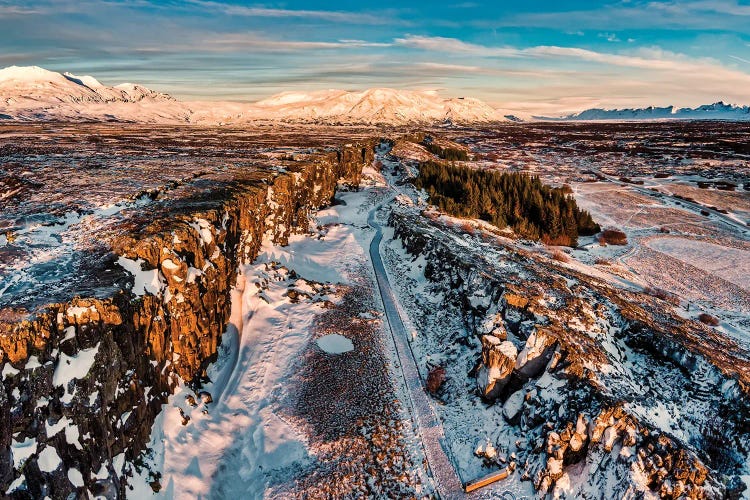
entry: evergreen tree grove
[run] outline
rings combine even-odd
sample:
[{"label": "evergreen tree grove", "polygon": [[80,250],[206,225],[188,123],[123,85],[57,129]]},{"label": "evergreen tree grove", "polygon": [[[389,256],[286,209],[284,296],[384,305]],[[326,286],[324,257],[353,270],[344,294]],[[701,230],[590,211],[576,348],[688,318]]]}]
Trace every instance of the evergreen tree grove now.
[{"label": "evergreen tree grove", "polygon": [[563,189],[544,185],[538,177],[520,173],[502,173],[428,161],[421,164],[419,176],[414,181],[415,185],[428,193],[430,202],[449,214],[460,217],[477,218],[487,221],[500,228],[509,226],[521,237],[538,240],[551,245],[576,246],[578,235],[593,235],[601,230],[587,211],[579,209],[573,197],[565,193]]}]

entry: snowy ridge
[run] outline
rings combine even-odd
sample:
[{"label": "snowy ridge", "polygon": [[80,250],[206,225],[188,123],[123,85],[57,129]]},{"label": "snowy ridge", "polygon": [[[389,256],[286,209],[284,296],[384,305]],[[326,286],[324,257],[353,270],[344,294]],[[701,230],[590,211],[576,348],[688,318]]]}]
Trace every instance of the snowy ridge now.
[{"label": "snowy ridge", "polygon": [[629,120],[672,120],[676,119],[689,120],[720,120],[741,121],[750,120],[750,107],[724,103],[720,101],[713,104],[699,106],[694,108],[678,108],[674,106],[618,109],[608,109],[594,108],[560,118],[538,117],[545,120],[583,121],[612,120],[616,121]]},{"label": "snowy ridge", "polygon": [[136,84],[126,83],[110,87],[102,84],[95,77],[53,72],[36,66],[26,67],[11,66],[0,71],[0,120],[42,121],[47,120],[76,121],[118,121],[160,123],[237,124],[260,122],[282,122],[314,124],[382,124],[395,125],[449,123],[488,123],[508,120],[502,112],[477,99],[467,98],[444,98],[431,91],[399,90],[380,88],[354,92],[339,90],[330,90],[311,92],[285,92],[254,103],[210,102],[181,102],[169,96]]}]

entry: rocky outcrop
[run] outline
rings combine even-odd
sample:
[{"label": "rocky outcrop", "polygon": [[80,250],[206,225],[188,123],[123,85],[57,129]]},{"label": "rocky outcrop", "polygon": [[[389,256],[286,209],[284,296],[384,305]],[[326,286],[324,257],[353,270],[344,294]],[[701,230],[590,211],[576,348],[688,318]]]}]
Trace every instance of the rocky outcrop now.
[{"label": "rocky outcrop", "polygon": [[[721,498],[744,489],[737,479],[743,464],[726,462],[727,457],[745,455],[750,438],[746,423],[750,408],[739,377],[725,359],[732,354],[718,350],[712,355],[707,348],[715,341],[701,326],[676,317],[664,305],[642,295],[616,289],[512,247],[487,251],[479,234],[465,246],[454,243],[468,238],[462,234],[446,236],[451,227],[403,208],[393,211],[389,221],[407,253],[426,262],[424,270],[430,300],[412,303],[423,327],[417,334],[425,338],[441,327],[446,316],[458,317],[469,337],[455,343],[473,351],[480,361],[468,376],[475,377],[480,397],[496,401],[484,414],[485,418],[501,418],[491,444],[502,456],[514,456],[521,480],[531,480],[540,494],[583,496],[602,491],[613,497],[653,495],[663,498]],[[512,356],[502,355],[498,346],[508,341],[519,353],[510,367]],[[713,415],[721,415],[707,433],[704,420]],[[445,401],[457,401],[462,395],[446,393]],[[458,321],[451,323],[453,337],[459,336]],[[451,375],[456,379],[462,368],[457,366]],[[490,433],[486,419],[481,433]],[[469,401],[464,408],[475,408]]]},{"label": "rocky outcrop", "polygon": [[554,336],[549,334],[542,329],[535,329],[528,338],[523,349],[519,354],[515,363],[515,369],[517,374],[522,377],[527,378],[535,377],[542,373],[552,357],[557,340]]},{"label": "rocky outcrop", "polygon": [[482,353],[481,364],[477,376],[477,383],[480,393],[484,399],[490,400],[494,400],[500,395],[507,384],[510,380],[516,361],[518,353],[514,344],[510,342],[502,340],[492,335],[485,335],[481,337],[482,349]]},{"label": "rocky outcrop", "polygon": [[240,263],[255,258],[264,237],[283,245],[294,231],[307,231],[308,212],[329,203],[338,184],[358,185],[362,167],[373,161],[373,143],[363,143],[298,156],[288,167],[260,175],[256,172],[221,183],[204,186],[201,192],[165,203],[163,213],[151,213],[127,222],[124,230],[110,240],[111,253],[107,261],[108,269],[118,269],[116,280],[120,291],[107,298],[75,298],[68,302],[52,304],[30,315],[24,311],[5,310],[0,312],[0,363],[2,367],[0,396],[0,489],[15,498],[64,498],[86,494],[124,497],[128,478],[149,438],[151,427],[167,396],[180,380],[198,385],[215,355],[230,314],[230,294]]}]

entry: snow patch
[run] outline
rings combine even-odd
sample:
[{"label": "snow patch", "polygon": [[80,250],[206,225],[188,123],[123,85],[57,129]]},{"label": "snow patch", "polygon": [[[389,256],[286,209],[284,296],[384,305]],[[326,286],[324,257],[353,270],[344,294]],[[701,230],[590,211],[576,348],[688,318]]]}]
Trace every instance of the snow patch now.
[{"label": "snow patch", "polygon": [[40,452],[37,461],[38,466],[41,472],[51,473],[58,469],[61,465],[62,461],[55,448],[51,446],[48,446]]},{"label": "snow patch", "polygon": [[81,350],[71,357],[62,352],[53,376],[53,385],[65,387],[67,393],[67,388],[70,381],[83,378],[87,375],[94,363],[100,344],[97,344],[94,348]]},{"label": "snow patch", "polygon": [[12,441],[11,447],[13,459],[13,467],[18,470],[23,465],[27,459],[37,451],[37,440],[31,437],[26,439],[22,442]]},{"label": "snow patch", "polygon": [[143,270],[142,265],[144,261],[141,259],[134,260],[121,256],[119,256],[117,263],[134,276],[135,280],[132,292],[137,296],[142,296],[147,292],[153,295],[158,295],[164,283],[164,279],[158,269],[148,270]]},{"label": "snow patch", "polygon": [[83,477],[79,470],[75,468],[70,468],[67,473],[67,476],[69,480],[74,487],[80,488],[84,486],[85,484],[83,480]]}]

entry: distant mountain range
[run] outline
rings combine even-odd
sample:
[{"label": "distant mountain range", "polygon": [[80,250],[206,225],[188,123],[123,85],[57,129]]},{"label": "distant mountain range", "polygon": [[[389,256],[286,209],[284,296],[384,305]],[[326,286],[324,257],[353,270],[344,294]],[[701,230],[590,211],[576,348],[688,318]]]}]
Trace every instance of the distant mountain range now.
[{"label": "distant mountain range", "polygon": [[465,98],[442,98],[436,92],[386,89],[371,89],[359,92],[332,90],[312,92],[285,92],[255,103],[209,102],[181,102],[166,94],[156,92],[139,85],[125,84],[110,87],[102,84],[92,77],[53,72],[37,67],[21,67],[13,66],[0,70],[0,119],[26,121],[54,120],[71,121],[114,121],[164,123],[235,124],[270,121],[297,123],[391,125],[451,123],[464,124],[509,121],[502,112],[477,99]]},{"label": "distant mountain range", "polygon": [[750,120],[750,107],[719,103],[694,108],[656,107],[616,110],[592,109],[563,117],[533,117],[494,108],[478,99],[468,98],[445,98],[432,91],[417,91],[380,88],[359,91],[329,90],[310,92],[285,92],[254,103],[224,102],[183,102],[140,85],[127,83],[111,87],[102,84],[93,77],[53,72],[35,66],[27,67],[11,66],[0,71],[0,120],[29,121],[105,121],[173,124],[188,123],[211,125],[235,125],[264,122],[300,123],[305,124],[418,125],[453,124],[463,125],[526,121],[667,120],[675,119]]},{"label": "distant mountain range", "polygon": [[538,117],[543,120],[568,121],[621,121],[634,120],[638,121],[645,120],[720,120],[741,121],[750,120],[750,107],[727,104],[723,102],[718,102],[713,104],[699,106],[695,108],[678,108],[674,106],[618,109],[611,110],[594,108],[560,118]]}]

